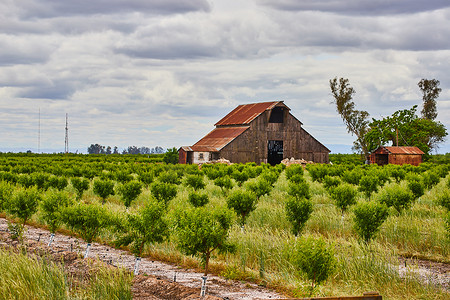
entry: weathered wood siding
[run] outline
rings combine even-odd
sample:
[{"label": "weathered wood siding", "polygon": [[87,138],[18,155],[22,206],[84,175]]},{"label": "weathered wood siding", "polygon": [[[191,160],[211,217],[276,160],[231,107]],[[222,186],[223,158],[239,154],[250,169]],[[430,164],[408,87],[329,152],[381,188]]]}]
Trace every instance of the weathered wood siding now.
[{"label": "weathered wood siding", "polygon": [[420,155],[409,155],[393,154],[389,154],[389,163],[391,164],[395,164],[399,165],[408,164],[412,165],[417,166],[421,163],[422,163],[422,156]]},{"label": "weathered wood siding", "polygon": [[288,110],[284,110],[284,123],[269,123],[269,111],[266,111],[250,123],[250,128],[239,136],[220,151],[220,157],[227,159],[235,163],[255,162],[258,163],[267,163],[268,153],[268,140],[275,140],[283,141],[283,158],[290,158],[303,159],[320,163],[329,163],[329,150],[314,138],[301,127],[301,122],[291,115]]}]

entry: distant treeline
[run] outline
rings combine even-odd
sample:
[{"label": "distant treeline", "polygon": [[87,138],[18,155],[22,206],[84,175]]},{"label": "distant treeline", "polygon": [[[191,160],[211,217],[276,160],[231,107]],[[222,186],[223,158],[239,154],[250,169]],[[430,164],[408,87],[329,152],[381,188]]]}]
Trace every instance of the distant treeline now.
[{"label": "distant treeline", "polygon": [[112,147],[110,146],[105,146],[98,144],[92,144],[87,148],[88,154],[161,154],[165,153],[165,151],[162,147],[158,146],[154,147],[155,148],[143,147],[129,146],[128,148],[124,149],[120,152],[119,151],[117,146]]}]

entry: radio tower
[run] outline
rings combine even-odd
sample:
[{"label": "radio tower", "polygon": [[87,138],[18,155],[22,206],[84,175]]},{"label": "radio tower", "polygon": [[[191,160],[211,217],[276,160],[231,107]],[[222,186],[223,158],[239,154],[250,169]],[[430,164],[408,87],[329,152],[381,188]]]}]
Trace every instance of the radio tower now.
[{"label": "radio tower", "polygon": [[65,135],[65,153],[66,155],[69,151],[68,136],[68,115],[66,112],[66,118]]}]

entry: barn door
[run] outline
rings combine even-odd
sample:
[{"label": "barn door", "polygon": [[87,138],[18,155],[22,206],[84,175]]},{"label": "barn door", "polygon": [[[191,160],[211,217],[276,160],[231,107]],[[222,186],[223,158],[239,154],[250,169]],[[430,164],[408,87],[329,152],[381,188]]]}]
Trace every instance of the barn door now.
[{"label": "barn door", "polygon": [[272,140],[268,140],[268,163],[272,165],[280,164],[283,159],[283,141]]}]

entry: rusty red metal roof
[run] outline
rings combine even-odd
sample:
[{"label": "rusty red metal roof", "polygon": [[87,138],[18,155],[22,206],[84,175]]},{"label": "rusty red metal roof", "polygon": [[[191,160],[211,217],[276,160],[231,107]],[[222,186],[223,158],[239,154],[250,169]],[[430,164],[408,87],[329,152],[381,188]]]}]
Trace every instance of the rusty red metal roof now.
[{"label": "rusty red metal roof", "polygon": [[248,124],[265,111],[271,109],[280,103],[287,108],[283,103],[283,101],[275,101],[273,102],[267,102],[248,104],[240,105],[215,124],[215,126],[232,125],[246,125]]},{"label": "rusty red metal roof", "polygon": [[216,152],[220,150],[237,137],[250,127],[248,126],[243,126],[239,127],[233,127],[217,128],[212,131],[192,146],[190,148],[194,151]]},{"label": "rusty red metal roof", "polygon": [[395,154],[414,155],[421,155],[425,154],[424,152],[417,147],[405,146],[383,146],[374,151],[375,153],[378,149],[382,148],[391,154]]}]

